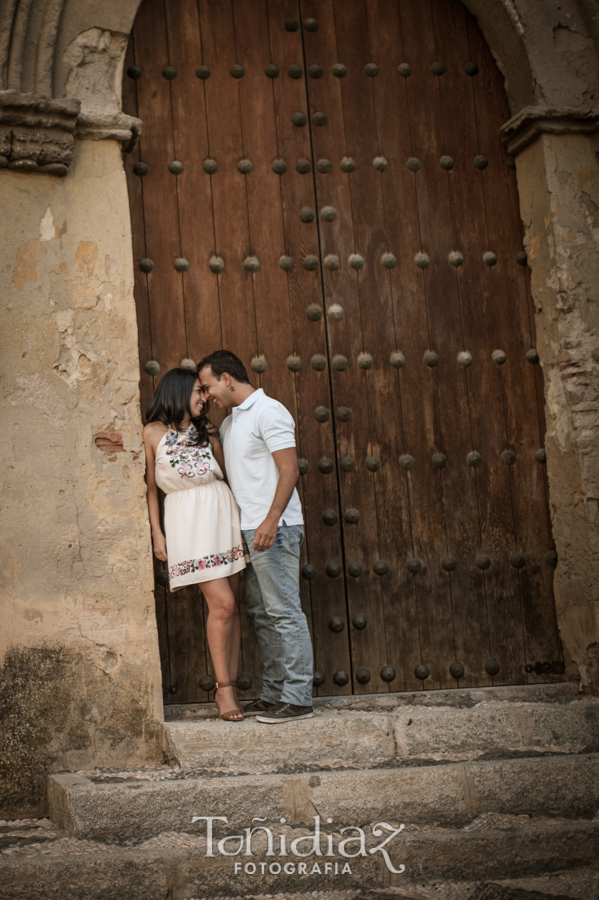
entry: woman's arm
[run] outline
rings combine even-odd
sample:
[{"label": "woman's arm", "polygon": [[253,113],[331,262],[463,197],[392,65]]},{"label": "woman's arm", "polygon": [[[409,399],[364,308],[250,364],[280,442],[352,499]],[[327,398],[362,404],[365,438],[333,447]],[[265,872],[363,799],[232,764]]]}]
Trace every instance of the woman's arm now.
[{"label": "woman's arm", "polygon": [[166,430],[166,426],[160,427],[161,423],[151,423],[144,428],[143,434],[146,456],[146,477],[148,506],[154,552],[157,558],[162,561],[167,561],[166,541],[161,528],[158,494],[158,489],[155,478],[155,451],[162,436]]},{"label": "woman's arm", "polygon": [[213,454],[223,472],[225,480],[227,480],[223,448],[218,435],[210,434],[210,440]]}]

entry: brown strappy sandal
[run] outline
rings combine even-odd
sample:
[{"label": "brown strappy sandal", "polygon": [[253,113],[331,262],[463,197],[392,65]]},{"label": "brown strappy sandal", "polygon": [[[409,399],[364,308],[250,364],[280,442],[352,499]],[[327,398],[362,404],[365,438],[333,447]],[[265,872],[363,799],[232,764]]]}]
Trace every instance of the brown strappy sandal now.
[{"label": "brown strappy sandal", "polygon": [[[226,721],[238,722],[242,721],[246,717],[242,707],[238,707],[223,713],[219,712],[219,718]],[[214,702],[216,703],[216,691],[221,687],[233,686],[231,682],[227,683],[219,683],[217,682],[212,692]],[[234,715],[238,715],[241,714],[243,718],[233,718]],[[218,703],[217,708],[218,710]]]}]

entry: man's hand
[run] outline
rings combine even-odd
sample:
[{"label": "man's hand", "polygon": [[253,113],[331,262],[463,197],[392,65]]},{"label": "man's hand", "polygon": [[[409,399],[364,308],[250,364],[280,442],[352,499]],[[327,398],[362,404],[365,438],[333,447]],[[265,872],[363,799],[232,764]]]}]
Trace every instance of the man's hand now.
[{"label": "man's hand", "polygon": [[263,551],[272,547],[278,530],[278,524],[289,502],[299,475],[296,447],[292,447],[273,452],[272,456],[279,471],[279,478],[275,495],[270,509],[265,519],[257,529],[253,547],[257,551]]},{"label": "man's hand", "polygon": [[253,549],[262,552],[272,547],[278,530],[278,517],[273,518],[270,513],[257,529],[254,540]]}]

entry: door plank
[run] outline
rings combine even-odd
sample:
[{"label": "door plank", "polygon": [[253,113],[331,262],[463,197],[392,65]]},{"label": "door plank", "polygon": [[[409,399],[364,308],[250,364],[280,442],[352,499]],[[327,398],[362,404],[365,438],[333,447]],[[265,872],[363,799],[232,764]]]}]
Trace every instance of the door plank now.
[{"label": "door plank", "polygon": [[[238,355],[246,366],[250,380],[255,387],[261,386],[259,377],[251,368],[251,360],[258,355],[253,273],[244,266],[245,258],[252,257],[245,176],[238,170],[238,162],[244,157],[242,124],[240,110],[239,80],[231,76],[231,67],[239,62],[235,59],[235,32],[232,0],[217,3],[210,0],[201,0],[199,5],[203,64],[210,68],[210,77],[204,81],[209,157],[217,162],[218,172],[206,176],[211,181],[216,255],[224,260],[224,271],[216,275],[219,289],[222,346]],[[262,665],[253,628],[244,610],[242,617],[242,660],[244,673],[252,678],[252,688],[245,696],[255,695],[261,683]]]},{"label": "door plank", "polygon": [[[406,167],[406,159],[415,156],[410,118],[408,82],[399,76],[396,66],[402,62],[416,64],[404,42],[400,18],[396,25],[397,45],[390,64],[397,81],[385,90],[385,81],[375,85],[378,125],[382,152],[389,164],[382,181],[389,248],[399,261],[391,276],[398,341],[397,349],[403,353],[406,361],[399,374],[402,391],[402,408],[404,427],[404,441],[396,456],[409,455],[416,461],[413,469],[404,472],[410,511],[412,550],[407,556],[421,560],[423,567],[416,575],[408,575],[416,591],[420,642],[420,661],[429,667],[430,675],[421,683],[426,689],[449,686],[448,660],[455,656],[452,627],[451,601],[448,580],[435,564],[438,557],[437,547],[446,542],[441,479],[440,473],[427,465],[434,452],[440,449],[435,404],[433,371],[422,364],[423,353],[430,343],[424,274],[414,263],[414,257],[421,245],[415,174]],[[379,35],[386,26],[380,20],[381,15],[388,15],[388,7],[375,7],[370,35]]]},{"label": "door plank", "polygon": [[[332,67],[338,62],[335,8],[332,0],[323,2],[302,2],[302,17],[318,19],[318,30],[304,33],[306,67],[320,65],[326,74],[320,78],[307,78],[311,120],[316,112],[324,112],[329,120],[324,126],[311,125],[314,156],[316,160],[324,158],[332,161],[332,171],[316,181],[322,262],[331,254],[339,257],[339,269],[330,270],[323,264],[323,278],[327,310],[334,304],[343,307],[343,317],[339,322],[328,317],[329,356],[343,355],[348,361],[347,370],[331,369],[342,514],[341,527],[347,564],[358,563],[362,566],[362,575],[347,580],[349,622],[357,615],[366,615],[367,627],[361,630],[351,628],[353,673],[363,668],[371,674],[371,680],[363,685],[354,679],[354,693],[388,690],[379,672],[386,664],[385,620],[380,578],[374,573],[373,564],[380,559],[377,530],[375,493],[372,475],[364,468],[372,432],[368,404],[360,401],[366,390],[365,370],[358,368],[357,359],[364,349],[358,276],[348,263],[349,256],[361,250],[356,244],[352,214],[350,180],[358,175],[358,171],[349,175],[340,169],[340,160],[350,154],[343,123],[343,81],[332,76]],[[326,206],[336,209],[336,220],[324,223],[320,214]],[[358,510],[360,518],[356,525],[345,521],[347,510]],[[341,463],[345,459],[354,459],[356,468],[353,472],[345,471]],[[342,422],[337,411],[343,408],[350,409],[352,418]]]},{"label": "door plank", "polygon": [[[299,6],[296,0],[269,0],[268,11],[272,61],[280,68],[280,75],[273,82],[277,136],[277,157],[287,162],[287,171],[279,179],[283,212],[284,238],[284,253],[295,260],[294,268],[287,275],[294,354],[302,361],[301,370],[295,374],[301,455],[309,463],[309,470],[302,478],[306,527],[307,563],[316,568],[316,580],[302,580],[303,590],[309,589],[311,597],[311,614],[316,670],[323,673],[325,681],[317,690],[319,695],[351,694],[351,682],[345,685],[335,683],[332,676],[339,671],[351,672],[347,626],[342,632],[332,632],[328,624],[335,616],[347,623],[344,572],[334,577],[327,574],[327,566],[336,565],[343,569],[343,551],[339,526],[328,527],[323,524],[322,514],[330,509],[340,516],[339,499],[336,472],[321,472],[318,465],[323,460],[335,461],[335,443],[332,420],[320,423],[315,417],[316,408],[332,409],[328,366],[322,371],[315,371],[310,362],[315,355],[328,356],[320,271],[306,270],[301,261],[308,256],[319,256],[317,226],[300,221],[299,214],[302,207],[317,211],[312,172],[300,173],[296,167],[297,159],[312,159],[309,130],[305,127],[296,127],[291,124],[291,116],[298,111],[308,112],[305,78],[291,78],[287,73],[291,65],[303,65],[302,33],[287,31],[284,26],[286,19],[300,20]],[[321,310],[321,318],[308,319],[308,309]]]},{"label": "door plank", "polygon": [[[133,170],[135,163],[142,161],[139,142],[131,153],[124,155],[124,166],[126,175],[131,219],[132,245],[134,268],[134,293],[136,305],[140,371],[140,401],[142,418],[145,422],[145,412],[151,401],[155,390],[154,378],[145,371],[144,366],[152,357],[152,347],[147,275],[141,272],[138,262],[146,256],[143,198],[143,178],[135,174]],[[133,33],[129,41],[124,64],[123,87],[123,109],[128,115],[139,116],[137,98],[136,81],[127,74],[128,67],[135,64],[134,39]]]},{"label": "door plank", "polygon": [[[167,600],[168,592],[166,587],[162,586],[155,580],[154,589],[155,607],[157,626],[159,653],[161,667],[163,700],[164,704],[177,703],[176,697],[169,691],[173,683],[171,676],[170,661],[170,649],[168,631]],[[155,578],[162,566],[154,556],[153,561],[153,570]]]},{"label": "door plank", "polygon": [[167,623],[169,640],[171,684],[177,690],[172,696],[174,703],[187,703],[202,702],[208,698],[199,686],[199,680],[207,672],[204,611],[200,591],[198,585],[191,585],[173,593],[167,592]]},{"label": "door plank", "polygon": [[[449,464],[441,470],[447,543],[437,548],[437,557],[430,564],[441,570],[441,557],[446,554],[456,560],[456,570],[444,574],[450,584],[456,659],[466,669],[460,685],[485,683],[484,664],[488,650],[488,636],[483,574],[471,564],[480,545],[480,530],[474,470],[465,463],[468,453],[473,450],[469,425],[469,411],[466,373],[457,363],[458,353],[464,348],[457,273],[447,260],[455,245],[447,174],[440,166],[439,159],[447,153],[437,77],[430,68],[436,57],[430,2],[400,7],[404,39],[418,63],[409,81],[410,116],[414,137],[414,151],[423,168],[416,173],[419,216],[423,251],[431,259],[425,273],[431,349],[438,354],[439,364],[433,371],[441,453],[446,455]],[[444,663],[447,667],[455,660],[449,659]]]},{"label": "door plank", "polygon": [[[526,565],[518,572],[522,591],[527,663],[550,662],[561,658],[553,592],[553,568],[545,564],[544,555],[552,546],[547,496],[545,467],[534,459],[534,451],[543,444],[538,415],[535,366],[526,359],[525,353],[534,343],[526,287],[526,276],[515,256],[521,248],[521,231],[516,226],[518,211],[517,191],[514,172],[507,166],[507,154],[497,132],[497,123],[510,117],[501,79],[487,46],[473,21],[468,20],[468,35],[470,50],[482,63],[480,75],[473,81],[477,127],[487,138],[487,145],[480,150],[489,160],[488,171],[495,173],[493,178],[483,180],[490,249],[497,254],[497,263],[492,272],[496,300],[498,339],[508,358],[501,371],[505,401],[508,448],[516,452],[516,463],[510,467],[516,531],[516,549],[526,558]],[[561,680],[561,676],[529,674],[530,682]]]},{"label": "door plank", "polygon": [[[181,247],[176,186],[175,180],[168,170],[168,163],[174,158],[170,82],[162,76],[162,68],[170,62],[169,58],[164,5],[160,0],[147,0],[136,19],[135,38],[138,46],[134,61],[142,69],[142,75],[135,83],[137,95],[137,112],[144,124],[144,135],[140,142],[139,155],[149,168],[146,184],[141,185],[143,202],[144,246],[134,244],[134,260],[136,272],[136,288],[141,287],[138,303],[143,303],[145,292],[148,298],[151,347],[145,349],[144,356],[160,363],[161,375],[178,364],[186,354],[186,340],[182,277],[174,268],[174,260],[181,256]],[[167,702],[179,702],[180,698],[196,699],[193,683],[188,680],[194,673],[180,666],[179,633],[188,631],[187,620],[177,623],[177,604],[173,605],[173,595],[157,586],[157,613],[162,623],[161,659],[168,667],[167,688],[177,688],[177,694],[167,694]],[[139,262],[145,256],[154,262],[154,271],[139,278]],[[150,399],[147,381],[142,377],[143,393]],[[164,303],[164,296],[169,296],[169,306]],[[205,650],[202,643],[201,655],[205,660]],[[154,377],[153,388],[160,378]]]},{"label": "door plank", "polygon": [[[427,567],[415,576],[407,572],[407,559],[429,555],[421,548],[423,540],[436,541],[439,523],[443,530],[441,484],[420,466],[406,472],[398,467],[399,456],[407,452],[416,459],[424,459],[435,441],[434,434],[432,382],[427,369],[420,365],[420,350],[412,357],[412,350],[427,343],[427,324],[422,312],[424,305],[424,286],[422,274],[413,264],[413,256],[420,244],[414,177],[403,162],[412,155],[408,108],[404,79],[398,77],[397,66],[404,58],[398,6],[386,0],[367,3],[370,58],[380,69],[379,75],[372,80],[378,139],[378,154],[387,161],[388,167],[380,177],[388,251],[396,257],[397,264],[389,273],[395,331],[393,348],[386,344],[382,362],[395,374],[397,402],[400,410],[398,425],[389,453],[391,466],[382,469],[386,476],[383,489],[377,496],[381,550],[396,559],[399,603],[390,602],[387,619],[389,633],[400,628],[404,635],[395,641],[403,648],[405,685],[408,690],[434,686],[433,648],[422,625],[437,613],[431,600],[441,587],[441,611],[445,592],[449,609],[447,584],[433,584],[435,576]],[[401,350],[408,359],[407,366],[396,370],[389,363],[391,352]],[[417,679],[415,669],[419,663],[428,664],[432,671],[428,679]],[[392,506],[398,507],[402,525],[393,529],[385,528],[384,523],[395,519],[398,514]],[[440,622],[434,632],[445,633],[448,625]],[[383,548],[385,540],[393,541],[393,547],[385,552]],[[390,415],[384,408],[380,414],[383,420]],[[386,401],[387,408],[394,409],[393,399]],[[416,551],[414,540],[421,545]]]},{"label": "door plank", "polygon": [[[374,36],[378,24],[368,14],[368,3],[355,3],[351,16],[336,3],[337,40],[339,56],[347,61],[348,72],[342,83],[343,118],[349,150],[357,165],[356,173],[349,178],[355,241],[366,264],[358,273],[364,350],[372,355],[373,365],[364,372],[365,389],[363,393],[368,404],[371,428],[370,454],[380,458],[383,464],[380,473],[365,474],[374,484],[380,555],[390,571],[381,578],[384,619],[381,628],[385,638],[388,665],[401,674],[387,684],[393,690],[419,687],[413,670],[420,654],[414,602],[405,608],[399,586],[414,596],[414,580],[406,571],[407,545],[410,529],[406,484],[397,460],[404,442],[398,372],[388,361],[397,346],[390,272],[380,261],[389,248],[383,184],[387,174],[376,169],[373,161],[382,155],[376,96],[379,90],[392,89],[398,75],[385,70],[372,79],[364,68],[375,60],[380,69],[380,54],[384,52],[376,37],[391,42],[392,13],[398,37],[397,11],[389,2],[383,14],[384,24],[382,35]],[[413,625],[410,633],[405,631],[408,621]]]},{"label": "door plank", "polygon": [[209,270],[209,260],[216,254],[213,218],[211,180],[202,167],[203,160],[211,156],[206,125],[205,83],[196,76],[196,68],[203,63],[198,9],[196,0],[178,0],[176,6],[166,3],[167,33],[170,58],[178,76],[171,82],[173,128],[174,132],[173,151],[176,160],[182,162],[185,168],[181,175],[171,177],[176,186],[181,234],[181,256],[190,262],[190,269],[183,277],[185,320],[187,340],[187,357],[197,361],[203,356],[222,345],[221,318],[219,303],[218,276]]},{"label": "door plank", "polygon": [[[490,556],[492,566],[483,574],[489,623],[488,659],[498,660],[501,667],[498,683],[508,679],[511,684],[525,681],[521,598],[517,573],[509,564],[509,556],[515,549],[513,507],[509,468],[502,463],[500,453],[506,445],[505,420],[500,367],[491,359],[498,342],[491,269],[483,263],[483,255],[490,247],[484,218],[485,202],[482,183],[494,173],[476,168],[473,161],[478,154],[480,141],[486,142],[486,137],[477,133],[475,128],[464,129],[463,122],[476,122],[471,78],[464,69],[469,52],[464,8],[432,0],[437,57],[446,65],[446,73],[438,79],[447,148],[456,165],[448,174],[457,249],[464,255],[464,263],[457,270],[465,349],[471,352],[474,362],[466,370],[470,408],[472,445],[482,456],[482,465],[475,470],[481,525],[481,542],[475,552]],[[479,684],[491,683],[483,669]],[[471,569],[475,565],[473,556],[468,562]]]},{"label": "door plank", "polygon": [[[343,84],[345,129],[353,136],[360,176],[350,179],[354,229],[358,243],[364,249],[366,265],[359,278],[365,348],[372,350],[373,366],[367,371],[368,401],[372,426],[371,452],[382,460],[382,468],[374,476],[380,554],[391,570],[382,579],[388,664],[400,674],[388,685],[391,690],[419,689],[423,683],[415,676],[415,668],[422,661],[416,595],[416,581],[406,568],[406,561],[414,556],[407,479],[397,462],[406,442],[400,374],[389,362],[399,343],[396,315],[397,285],[390,270],[382,265],[383,254],[391,251],[394,238],[388,205],[397,201],[388,197],[388,175],[374,168],[374,159],[382,156],[388,164],[397,151],[397,135],[388,133],[388,115],[396,119],[398,82],[396,60],[401,39],[397,6],[388,2],[358,4],[351,23],[343,15],[344,35],[338,38],[339,54],[350,59],[349,47],[353,32],[362,36],[359,51]],[[380,72],[374,79],[366,75],[365,66],[374,61]]]},{"label": "door plank", "polygon": [[152,357],[161,365],[161,374],[178,365],[186,353],[186,342],[182,276],[174,268],[174,260],[181,256],[181,242],[175,179],[168,169],[168,164],[174,157],[171,103],[171,82],[162,76],[162,70],[169,62],[164,5],[163,0],[146,0],[136,20],[135,32],[136,48],[136,64],[142,68],[142,74],[136,83],[139,115],[144,123],[144,132],[140,144],[140,152],[149,169],[143,188],[146,254],[154,262],[154,269],[147,277],[149,297],[152,341]]},{"label": "door plank", "polygon": [[236,59],[245,69],[245,75],[238,80],[241,120],[243,157],[252,163],[254,171],[244,176],[250,236],[251,252],[260,260],[260,270],[253,275],[255,312],[259,354],[265,357],[267,368],[260,376],[260,383],[266,392],[281,401],[297,420],[294,379],[285,362],[293,347],[289,311],[287,276],[278,264],[285,247],[279,177],[272,171],[271,162],[277,156],[277,141],[272,80],[263,71],[271,60],[265,0],[245,0],[234,4]]},{"label": "door plank", "polygon": [[239,92],[243,158],[251,162],[254,170],[244,175],[251,251],[260,260],[260,270],[253,275],[254,299],[258,354],[265,359],[268,368],[259,376],[261,387],[290,411],[298,425],[295,377],[285,363],[293,351],[293,339],[290,315],[287,274],[279,267],[279,258],[285,254],[285,240],[280,182],[280,177],[272,170],[271,163],[278,155],[273,82],[265,73],[265,68],[271,61],[266,0],[238,0],[233,4],[236,62],[245,68],[245,75],[238,80]]},{"label": "door plank", "polygon": [[234,64],[235,42],[232,2],[228,0],[200,0],[200,23],[203,61],[212,74],[205,81],[206,122],[209,152],[219,168],[215,174],[204,174],[210,179],[212,191],[216,255],[224,260],[224,270],[218,276],[223,346],[239,356],[246,366],[252,384],[259,387],[259,379],[251,369],[251,360],[258,352],[256,331],[253,277],[252,272],[244,267],[244,261],[251,256],[245,177],[237,168],[238,161],[243,158],[243,141],[238,80],[229,71]]}]

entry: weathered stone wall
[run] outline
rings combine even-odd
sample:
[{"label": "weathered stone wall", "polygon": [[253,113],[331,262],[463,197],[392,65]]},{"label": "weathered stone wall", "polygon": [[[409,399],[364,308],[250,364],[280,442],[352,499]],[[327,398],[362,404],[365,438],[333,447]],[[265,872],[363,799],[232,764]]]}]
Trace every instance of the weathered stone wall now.
[{"label": "weathered stone wall", "polygon": [[544,134],[517,156],[517,171],[521,209],[526,231],[525,241],[532,273],[532,287],[536,310],[537,343],[545,380],[547,432],[546,444],[552,520],[559,560],[554,581],[559,625],[570,676],[580,679],[581,687],[599,692],[599,136]]},{"label": "weathered stone wall", "polygon": [[43,799],[40,772],[162,759],[162,701],[138,394],[139,375],[128,198],[119,145],[113,141],[77,141],[72,167],[67,178],[4,171],[0,179],[1,311],[2,426],[0,448],[3,488],[0,659],[5,661],[0,678],[0,783],[12,785],[7,801],[13,813],[39,808]]}]

